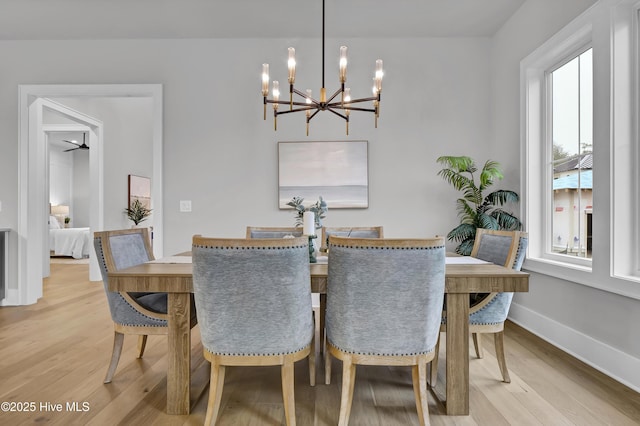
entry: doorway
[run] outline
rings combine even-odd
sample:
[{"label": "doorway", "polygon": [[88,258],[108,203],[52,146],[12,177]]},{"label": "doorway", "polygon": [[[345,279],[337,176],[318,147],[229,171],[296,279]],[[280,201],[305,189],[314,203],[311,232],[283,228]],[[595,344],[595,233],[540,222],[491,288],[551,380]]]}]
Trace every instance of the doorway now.
[{"label": "doorway", "polygon": [[[18,220],[18,288],[6,296],[3,305],[23,305],[35,303],[42,295],[43,253],[49,249],[44,243],[45,228],[48,216],[45,200],[45,137],[42,128],[42,117],[46,108],[56,108],[60,106],[48,98],[83,97],[143,97],[152,99],[153,110],[152,125],[153,152],[152,195],[154,202],[154,255],[160,258],[163,254],[162,134],[162,86],[155,84],[129,85],[19,85],[19,138],[20,142],[19,157],[20,166]],[[77,120],[91,129],[88,133],[89,144],[98,148],[91,155],[91,177],[90,226],[92,231],[104,230],[103,182],[104,177],[102,132],[98,130],[100,123],[85,116]],[[90,280],[95,281],[102,280],[96,261],[90,267]]]},{"label": "doorway", "polygon": [[[43,258],[43,276],[47,278],[50,274],[50,264],[53,256],[71,256],[77,259],[84,258],[91,255],[90,220],[90,166],[89,162],[90,148],[81,148],[82,143],[89,147],[86,136],[91,128],[75,123],[68,124],[47,124],[43,126],[48,154],[47,169],[45,176],[45,192],[48,196],[48,203],[50,207],[49,230],[45,230],[47,240],[44,244],[49,249],[48,258]],[[66,228],[73,228],[69,232]]]}]

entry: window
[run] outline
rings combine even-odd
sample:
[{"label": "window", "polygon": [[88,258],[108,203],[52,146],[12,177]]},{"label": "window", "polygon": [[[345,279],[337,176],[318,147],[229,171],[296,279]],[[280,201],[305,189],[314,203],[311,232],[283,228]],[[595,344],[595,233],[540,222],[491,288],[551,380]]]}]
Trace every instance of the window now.
[{"label": "window", "polygon": [[521,86],[522,218],[529,235],[529,248],[523,269],[631,297],[640,300],[640,166],[639,118],[640,110],[640,0],[618,0],[614,2],[598,2],[566,26],[521,62]]},{"label": "window", "polygon": [[589,259],[592,255],[591,221],[593,205],[593,106],[592,49],[590,48],[549,73],[547,80],[550,101],[549,139],[545,141],[549,154],[547,171],[551,174],[547,190],[552,193],[551,214],[551,234],[547,236],[546,252]]}]

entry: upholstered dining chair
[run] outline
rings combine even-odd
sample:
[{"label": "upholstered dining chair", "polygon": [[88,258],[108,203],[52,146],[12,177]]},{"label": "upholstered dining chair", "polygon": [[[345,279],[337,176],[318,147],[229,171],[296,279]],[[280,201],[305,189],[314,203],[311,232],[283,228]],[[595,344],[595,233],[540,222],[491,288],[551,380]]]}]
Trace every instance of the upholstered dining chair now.
[{"label": "upholstered dining chair", "polygon": [[211,363],[210,390],[205,425],[214,424],[218,416],[224,382],[226,366],[251,366],[280,365],[286,425],[295,425],[294,376],[294,362],[309,356],[310,385],[315,385],[315,371],[314,326],[311,302],[308,242],[307,237],[263,239],[226,239],[206,238],[195,235],[193,239],[192,255],[193,263],[193,287],[205,358]]},{"label": "upholstered dining chair", "polygon": [[356,238],[383,238],[383,226],[372,226],[370,227],[322,227],[322,234],[321,243],[322,248],[327,248],[328,238],[333,235],[336,236]]},{"label": "upholstered dining chair", "polygon": [[[469,330],[472,335],[476,357],[483,358],[483,352],[481,342],[481,335],[487,333],[494,334],[495,353],[504,383],[510,383],[510,378],[507,367],[504,349],[504,323],[507,318],[513,296],[512,292],[497,293],[471,294],[470,299]],[[521,231],[508,231],[477,229],[475,240],[471,255],[473,257],[520,271],[525,256],[528,242],[528,234]],[[438,353],[432,361],[430,383],[433,388],[437,382]],[[442,320],[441,331],[446,331],[446,309]],[[438,349],[440,344],[440,339],[438,339]]]},{"label": "upholstered dining chair", "polygon": [[293,227],[265,227],[247,226],[246,231],[246,239],[267,238],[283,238],[290,235],[298,237],[302,235],[302,227],[297,228]]},{"label": "upholstered dining chair", "polygon": [[355,381],[356,365],[401,365],[412,366],[413,386],[420,425],[430,424],[427,400],[427,364],[434,357],[443,306],[445,279],[445,247],[443,238],[419,240],[364,239],[330,236],[327,297],[327,352],[325,356],[326,384],[331,382],[331,356],[342,360],[342,390],[339,419],[339,425],[347,425],[349,421]]},{"label": "upholstered dining chair", "polygon": [[[104,287],[114,326],[114,341],[111,360],[103,383],[110,383],[116,370],[119,361],[123,346],[125,334],[138,335],[138,358],[143,357],[148,335],[168,335],[167,318],[167,293],[137,293],[113,292],[108,290],[108,273],[144,263],[154,259],[150,243],[148,228],[129,229],[97,232],[94,233],[94,245],[103,280]],[[191,327],[195,326],[196,319],[194,314],[191,319]]]}]

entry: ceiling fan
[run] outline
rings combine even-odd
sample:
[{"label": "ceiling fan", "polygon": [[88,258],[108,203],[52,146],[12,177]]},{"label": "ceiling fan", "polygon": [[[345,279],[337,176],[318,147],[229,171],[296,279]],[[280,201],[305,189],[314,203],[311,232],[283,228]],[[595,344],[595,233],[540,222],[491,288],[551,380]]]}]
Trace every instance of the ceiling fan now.
[{"label": "ceiling fan", "polygon": [[83,140],[82,144],[78,144],[75,140],[71,141],[67,140],[63,140],[63,141],[74,145],[77,147],[64,150],[64,152],[66,152],[73,151],[79,149],[84,149],[88,150],[90,148],[89,147],[85,142],[86,133],[83,133]]}]

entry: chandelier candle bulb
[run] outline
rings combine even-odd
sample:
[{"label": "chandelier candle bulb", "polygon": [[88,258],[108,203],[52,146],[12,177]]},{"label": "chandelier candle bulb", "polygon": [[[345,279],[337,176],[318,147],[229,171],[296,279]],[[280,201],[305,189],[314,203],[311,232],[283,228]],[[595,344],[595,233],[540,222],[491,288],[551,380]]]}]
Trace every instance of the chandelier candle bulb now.
[{"label": "chandelier candle bulb", "polygon": [[273,81],[273,87],[272,94],[274,101],[273,105],[274,113],[274,131],[277,131],[277,115],[278,103],[280,94],[279,87],[279,82],[277,81]]},{"label": "chandelier candle bulb", "polygon": [[347,47],[345,46],[341,46],[340,49],[339,70],[339,78],[341,83],[345,83],[346,82],[346,78],[347,56]]},{"label": "chandelier candle bulb", "polygon": [[305,211],[303,214],[303,235],[308,236],[316,235],[315,234],[315,213],[311,211]]},{"label": "chandelier candle bulb", "polygon": [[375,80],[375,84],[377,91],[378,95],[381,91],[381,84],[383,76],[383,61],[379,58],[377,61],[376,59],[375,77],[374,82]]},{"label": "chandelier candle bulb", "polygon": [[263,111],[264,119],[266,122],[267,102],[267,97],[269,93],[269,64],[262,64],[262,93],[264,101],[264,106]]},{"label": "chandelier candle bulb", "polygon": [[295,54],[295,50],[293,47],[289,47],[288,50],[288,80],[289,84],[294,84],[295,80],[295,69],[296,65]]},{"label": "chandelier candle bulb", "polygon": [[290,111],[294,110],[293,109],[293,90],[295,79],[295,68],[296,64],[295,57],[295,49],[292,47],[288,47],[288,81],[290,88]]},{"label": "chandelier candle bulb", "polygon": [[269,64],[263,64],[262,67],[262,94],[264,97],[268,96],[269,90]]}]

